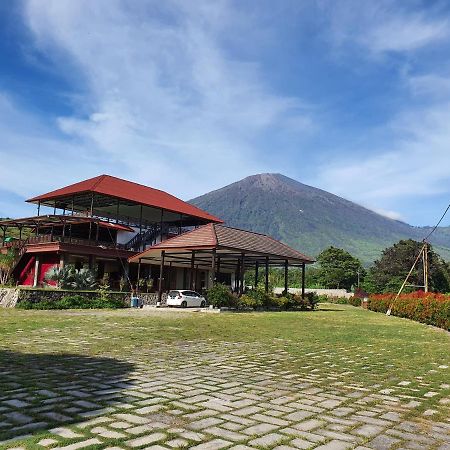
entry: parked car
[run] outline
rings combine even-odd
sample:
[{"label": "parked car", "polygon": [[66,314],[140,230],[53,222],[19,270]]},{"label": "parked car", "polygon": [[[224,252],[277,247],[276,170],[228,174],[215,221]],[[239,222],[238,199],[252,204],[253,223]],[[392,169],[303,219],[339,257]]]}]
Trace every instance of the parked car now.
[{"label": "parked car", "polygon": [[167,299],[167,306],[179,306],[183,308],[190,307],[206,307],[206,301],[205,297],[194,291],[188,290],[173,290],[169,292]]}]

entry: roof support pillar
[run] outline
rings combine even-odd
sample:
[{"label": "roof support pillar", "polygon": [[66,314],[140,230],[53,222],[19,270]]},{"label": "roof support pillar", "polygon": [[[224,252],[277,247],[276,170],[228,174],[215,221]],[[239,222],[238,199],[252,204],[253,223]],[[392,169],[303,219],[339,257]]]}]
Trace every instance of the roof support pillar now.
[{"label": "roof support pillar", "polygon": [[165,256],[165,252],[163,249],[161,252],[160,272],[159,277],[158,296],[158,300],[160,303],[162,299],[163,281],[163,273]]},{"label": "roof support pillar", "polygon": [[94,204],[94,193],[92,193],[91,197],[90,212],[89,210],[90,219],[91,219],[89,223],[89,241],[91,241],[92,223],[93,210]]},{"label": "roof support pillar", "polygon": [[120,222],[119,221],[119,213],[120,203],[120,199],[117,200],[116,215],[116,223]]},{"label": "roof support pillar", "polygon": [[136,289],[136,293],[138,293],[139,287],[140,274],[141,268],[141,260],[139,257],[138,264],[137,274]]},{"label": "roof support pillar", "polygon": [[37,287],[38,285],[39,278],[40,272],[40,256],[38,253],[35,258],[34,278],[33,281],[33,287]]},{"label": "roof support pillar", "polygon": [[285,260],[284,269],[284,294],[286,295],[288,292],[288,260]]},{"label": "roof support pillar", "polygon": [[265,265],[265,292],[268,293],[269,289],[269,258],[270,257],[266,256]]},{"label": "roof support pillar", "polygon": [[74,213],[74,203],[75,197],[76,196],[72,195],[71,204],[71,214],[73,217]]},{"label": "roof support pillar", "polygon": [[245,255],[243,252],[241,255],[240,274],[240,282],[239,295],[242,295],[244,292],[244,283],[245,285],[244,278],[244,272],[245,274],[244,267]]},{"label": "roof support pillar", "polygon": [[235,273],[235,284],[234,289],[236,293],[239,293],[240,279],[241,268],[240,270],[241,261],[242,260],[238,259],[237,264],[237,269]]},{"label": "roof support pillar", "polygon": [[191,253],[191,264],[190,283],[190,290],[195,290],[195,250],[192,250]]},{"label": "roof support pillar", "polygon": [[256,289],[258,285],[259,271],[259,261],[256,261],[255,266],[255,284],[254,288]]},{"label": "roof support pillar", "polygon": [[210,281],[208,284],[208,288],[209,288],[213,287],[216,279],[216,249],[213,249],[212,252],[212,257],[210,275]]},{"label": "roof support pillar", "polygon": [[306,298],[305,297],[305,263],[302,263],[302,274],[301,287],[301,291],[302,299]]},{"label": "roof support pillar", "polygon": [[37,216],[40,216],[40,212],[41,202],[39,199],[38,203],[37,212]]}]

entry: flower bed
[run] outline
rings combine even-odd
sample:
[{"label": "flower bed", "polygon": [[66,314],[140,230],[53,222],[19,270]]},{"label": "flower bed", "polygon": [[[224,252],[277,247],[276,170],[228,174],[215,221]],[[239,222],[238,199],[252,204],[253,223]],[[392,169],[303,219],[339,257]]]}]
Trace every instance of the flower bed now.
[{"label": "flower bed", "polygon": [[[401,294],[392,307],[391,314],[397,316],[436,326],[448,330],[450,329],[450,294],[426,293],[422,291],[418,291],[413,293]],[[388,309],[395,297],[395,294],[378,294],[369,296],[368,309],[373,311],[385,313]]]}]

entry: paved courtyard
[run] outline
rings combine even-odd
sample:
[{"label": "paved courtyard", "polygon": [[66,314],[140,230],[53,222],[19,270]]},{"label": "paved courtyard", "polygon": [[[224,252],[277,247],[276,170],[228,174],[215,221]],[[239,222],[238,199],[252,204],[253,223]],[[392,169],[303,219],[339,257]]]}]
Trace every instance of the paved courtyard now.
[{"label": "paved courtyard", "polygon": [[[126,346],[126,358],[87,356],[79,353],[85,342],[64,337],[64,330],[43,329],[32,333],[41,352],[26,353],[12,349],[2,351],[0,379],[0,416],[1,448],[62,449],[159,449],[186,448],[210,450],[217,449],[316,449],[320,450],[371,449],[421,449],[450,450],[449,384],[428,382],[426,371],[416,378],[402,380],[393,385],[384,377],[368,386],[364,379],[348,381],[355,368],[379,371],[386,364],[385,353],[396,350],[387,348],[377,357],[377,350],[343,347],[331,350],[324,348],[305,352],[300,359],[285,349],[282,339],[264,347],[257,342],[214,342],[207,340],[184,341],[175,345],[159,340],[157,345],[143,346],[138,342]],[[66,353],[46,353],[41,351],[56,338],[65,342]],[[108,339],[101,332],[93,332],[88,339]],[[437,365],[431,370],[449,372],[446,365]],[[30,338],[18,335],[17,347]],[[118,341],[111,341],[111,356]]]}]

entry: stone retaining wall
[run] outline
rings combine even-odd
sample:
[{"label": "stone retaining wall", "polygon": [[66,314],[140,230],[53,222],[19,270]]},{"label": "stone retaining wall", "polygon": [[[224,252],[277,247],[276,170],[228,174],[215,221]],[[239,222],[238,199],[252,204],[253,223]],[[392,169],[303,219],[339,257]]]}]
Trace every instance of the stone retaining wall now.
[{"label": "stone retaining wall", "polygon": [[[14,307],[21,302],[26,301],[37,303],[43,301],[56,301],[68,296],[79,295],[85,298],[92,299],[98,297],[98,292],[94,291],[78,291],[54,289],[41,289],[19,288],[0,288],[0,307]],[[140,305],[156,305],[158,300],[158,293],[142,293],[138,295],[140,301]],[[129,292],[110,292],[108,295],[113,298],[119,299],[123,299],[126,306],[130,306],[131,296]],[[161,301],[161,306],[166,305],[167,294],[163,293]]]}]

